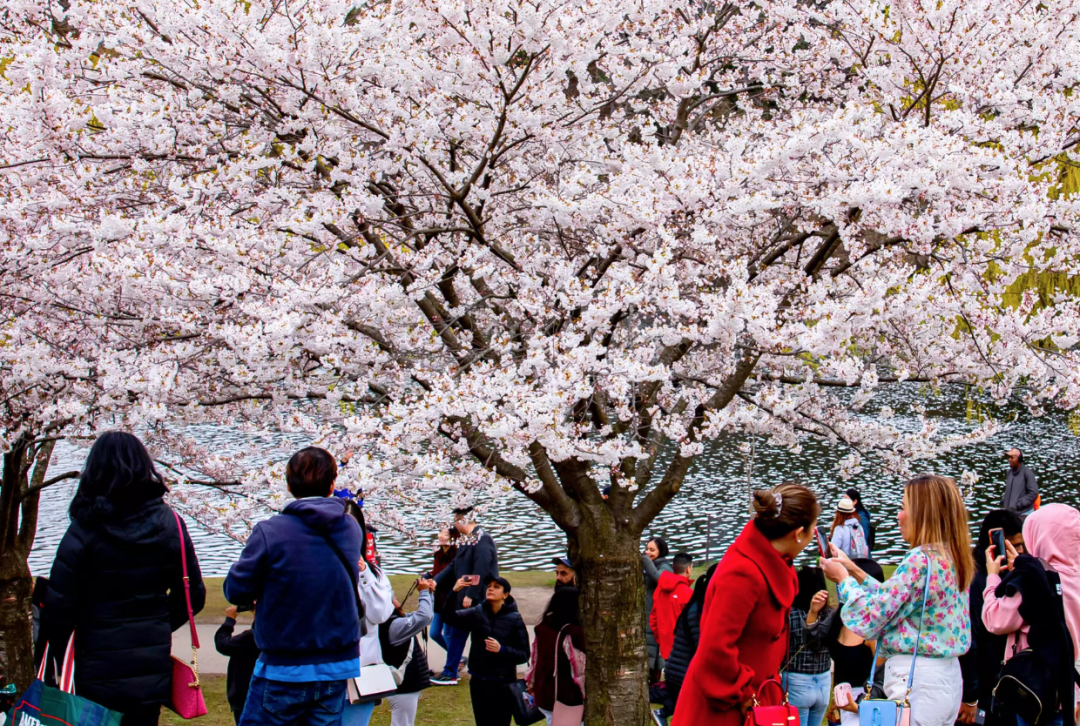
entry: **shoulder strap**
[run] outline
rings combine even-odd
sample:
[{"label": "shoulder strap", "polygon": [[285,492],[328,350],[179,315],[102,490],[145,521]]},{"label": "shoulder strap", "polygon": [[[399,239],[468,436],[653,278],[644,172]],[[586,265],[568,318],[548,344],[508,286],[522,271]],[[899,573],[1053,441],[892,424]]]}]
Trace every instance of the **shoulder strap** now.
[{"label": "shoulder strap", "polygon": [[190,590],[190,583],[186,555],[186,543],[184,535],[184,530],[179,515],[174,511],[172,511],[177,527],[180,540],[180,545],[183,581],[190,633],[191,646],[194,650],[200,647],[196,626],[194,622],[194,618]]},{"label": "shoulder strap", "polygon": [[[924,622],[926,602],[928,597],[930,578],[932,563],[928,553],[923,551],[924,556],[927,562],[927,570],[924,585],[921,608],[919,628],[914,652],[912,656],[911,666],[909,674],[908,687],[907,693],[905,697],[905,702],[910,695],[913,682],[916,660],[921,642],[921,635]],[[875,653],[872,663],[871,671],[865,687],[866,694],[872,693],[877,664],[877,657]]]}]

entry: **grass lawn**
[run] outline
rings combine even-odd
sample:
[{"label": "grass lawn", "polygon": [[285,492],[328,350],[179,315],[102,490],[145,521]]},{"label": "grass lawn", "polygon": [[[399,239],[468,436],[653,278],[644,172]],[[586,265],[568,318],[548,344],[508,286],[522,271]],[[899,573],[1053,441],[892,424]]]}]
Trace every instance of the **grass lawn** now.
[{"label": "grass lawn", "polygon": [[[474,723],[467,680],[455,687],[432,687],[423,692],[416,722],[417,726],[470,726]],[[226,676],[211,675],[200,678],[209,714],[195,722],[201,726],[234,726],[234,721],[226,699]],[[373,726],[388,726],[390,722],[389,706],[384,702],[375,711],[372,721]],[[163,708],[161,720],[162,726],[182,726],[187,723],[172,711]]]}]

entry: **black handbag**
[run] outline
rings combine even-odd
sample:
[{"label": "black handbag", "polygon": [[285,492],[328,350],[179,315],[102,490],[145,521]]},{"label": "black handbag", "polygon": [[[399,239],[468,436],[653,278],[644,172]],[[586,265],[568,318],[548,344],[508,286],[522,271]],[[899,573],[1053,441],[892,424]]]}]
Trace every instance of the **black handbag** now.
[{"label": "black handbag", "polygon": [[532,697],[527,692],[527,684],[522,678],[507,685],[512,701],[512,715],[517,726],[530,726],[544,720],[544,716]]}]

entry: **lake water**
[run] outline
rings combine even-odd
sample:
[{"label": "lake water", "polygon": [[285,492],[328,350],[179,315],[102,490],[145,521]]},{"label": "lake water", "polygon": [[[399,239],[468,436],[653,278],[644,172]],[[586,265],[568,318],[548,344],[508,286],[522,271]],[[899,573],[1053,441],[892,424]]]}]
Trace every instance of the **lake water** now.
[{"label": "lake water", "polygon": [[[1005,430],[984,443],[962,448],[936,461],[921,462],[917,469],[958,477],[965,471],[973,471],[982,477],[968,503],[973,526],[1000,502],[1006,469],[1004,451],[1015,446],[1025,451],[1025,461],[1037,474],[1043,502],[1062,502],[1080,507],[1080,438],[1071,432],[1064,414],[1056,413],[1036,418],[1016,407],[993,411],[998,419],[1016,418]],[[746,461],[737,446],[746,439],[732,436],[713,443],[692,469],[681,492],[657,518],[649,532],[665,537],[673,552],[684,549],[700,559],[708,552],[716,559],[748,521],[748,490]],[[876,558],[885,563],[898,561],[904,551],[896,520],[904,481],[874,472],[872,466],[850,482],[839,482],[832,463],[847,453],[826,443],[807,441],[798,455],[756,441],[751,481],[759,488],[794,479],[810,486],[822,497],[825,512],[831,512],[843,489],[858,486],[877,526]],[[548,568],[552,557],[565,551],[565,536],[538,507],[517,492],[486,504],[481,521],[498,542],[501,568],[511,570]],[[876,405],[890,405],[901,419],[913,403],[921,403],[951,434],[972,428],[965,416],[965,393],[953,388],[935,396],[914,385],[894,386],[880,396]],[[29,561],[34,574],[47,574],[68,521],[66,510],[77,485],[67,480],[43,492],[38,536]],[[386,531],[380,534],[380,549],[388,572],[424,572],[430,566],[433,535],[414,542]],[[205,533],[190,526],[204,575],[223,576],[240,552],[240,545],[224,536]],[[218,428],[198,436],[221,446],[251,449],[251,437]],[[80,468],[86,450],[59,449],[50,470],[55,473]],[[406,514],[413,522],[427,521],[443,502],[435,501]]]}]

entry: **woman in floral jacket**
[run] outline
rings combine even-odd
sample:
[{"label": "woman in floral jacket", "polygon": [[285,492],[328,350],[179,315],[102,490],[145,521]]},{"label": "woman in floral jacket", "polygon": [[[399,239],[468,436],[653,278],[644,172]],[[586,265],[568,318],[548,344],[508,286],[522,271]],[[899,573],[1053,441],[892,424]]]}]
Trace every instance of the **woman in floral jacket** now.
[{"label": "woman in floral jacket", "polygon": [[[961,707],[962,679],[958,656],[966,652],[970,644],[970,622],[968,589],[974,570],[966,508],[959,490],[952,478],[924,474],[906,483],[899,520],[902,537],[912,547],[891,578],[882,583],[870,577],[833,546],[833,558],[822,561],[827,577],[837,583],[839,599],[844,602],[843,623],[861,638],[878,641],[877,656],[886,658],[884,688],[888,699],[903,701],[910,687],[911,726],[953,726]],[[923,615],[923,593],[929,571],[929,589]],[[908,683],[913,656],[915,660],[914,684]]]},{"label": "woman in floral jacket", "polygon": [[554,592],[535,631],[529,669],[526,678],[529,693],[533,695],[549,726],[580,726],[583,720],[585,689],[585,660],[583,634],[578,613],[579,589],[565,588]]}]

